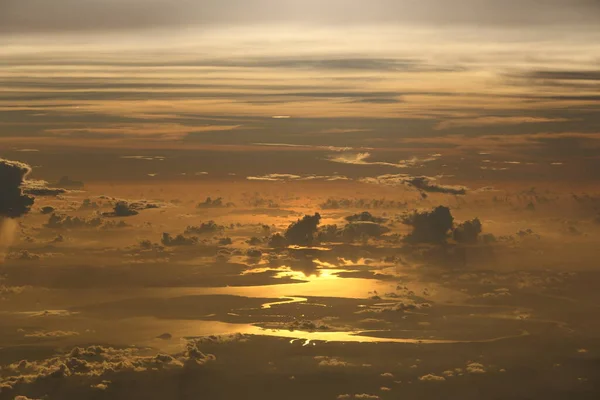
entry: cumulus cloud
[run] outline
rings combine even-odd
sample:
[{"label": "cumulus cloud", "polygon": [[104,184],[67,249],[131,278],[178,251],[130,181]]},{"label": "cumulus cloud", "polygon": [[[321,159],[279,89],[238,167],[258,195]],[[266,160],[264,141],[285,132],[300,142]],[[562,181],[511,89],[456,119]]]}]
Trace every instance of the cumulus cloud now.
[{"label": "cumulus cloud", "polygon": [[140,213],[136,210],[135,210],[133,206],[124,201],[120,201],[115,204],[112,212],[108,213],[104,213],[104,216],[111,217],[123,217],[134,216]]},{"label": "cumulus cloud", "polygon": [[203,235],[216,234],[225,230],[224,226],[218,224],[211,220],[211,221],[201,223],[200,225],[194,226],[187,226],[184,233],[186,235]]},{"label": "cumulus cloud", "polygon": [[290,225],[285,232],[284,236],[288,243],[295,245],[308,246],[313,243],[314,237],[318,230],[318,226],[322,217],[317,212],[314,216],[307,215]]},{"label": "cumulus cloud", "polygon": [[102,389],[102,385],[110,385],[105,377],[109,376],[114,379],[125,373],[140,373],[157,370],[170,370],[200,366],[215,360],[213,355],[203,353],[198,347],[198,342],[192,341],[187,343],[186,348],[183,352],[172,355],[164,354],[146,355],[142,349],[136,348],[116,348],[100,346],[76,347],[69,352],[60,354],[50,358],[32,361],[24,360],[1,366],[0,385],[3,393],[12,394],[27,392],[43,394],[50,384],[63,380],[75,379],[79,382],[87,379],[89,388],[94,386],[98,389]]},{"label": "cumulus cloud", "polygon": [[214,208],[233,207],[234,205],[232,202],[224,203],[222,198],[221,197],[213,199],[211,197],[207,197],[205,201],[198,204],[197,203],[197,208]]},{"label": "cumulus cloud", "polygon": [[31,168],[26,164],[10,160],[0,159],[0,189],[2,192],[2,196],[0,196],[0,217],[11,218],[17,218],[27,213],[30,209],[34,202],[33,198],[23,193],[22,188],[24,184],[26,176],[31,172]]},{"label": "cumulus cloud", "polygon": [[385,218],[377,217],[374,216],[369,212],[366,211],[361,213],[352,215],[345,218],[347,222],[365,222],[382,223],[386,221],[386,219]]},{"label": "cumulus cloud", "polygon": [[88,218],[67,216],[54,213],[49,217],[48,221],[44,226],[51,229],[55,229],[59,230],[66,229],[88,229],[99,228],[103,223],[102,219],[98,217],[94,217]]},{"label": "cumulus cloud", "polygon": [[161,239],[161,243],[165,246],[169,247],[188,246],[192,246],[198,243],[198,237],[187,237],[180,234],[174,237],[168,233],[163,233]]},{"label": "cumulus cloud", "polygon": [[476,243],[478,239],[479,235],[482,231],[482,225],[479,219],[477,218],[470,221],[466,221],[460,224],[454,229],[453,233],[453,237],[457,242],[462,243]]},{"label": "cumulus cloud", "polygon": [[448,207],[440,206],[431,211],[415,212],[404,217],[402,222],[413,227],[413,232],[406,237],[407,241],[415,243],[441,243],[446,241],[449,232],[453,227],[453,223],[454,219]]},{"label": "cumulus cloud", "polygon": [[429,374],[419,377],[419,381],[426,382],[442,382],[446,381],[446,378],[442,376],[440,376],[433,374]]},{"label": "cumulus cloud", "polygon": [[472,362],[467,365],[466,370],[468,373],[475,374],[482,374],[486,373],[486,370],[484,366],[480,363]]},{"label": "cumulus cloud", "polygon": [[321,367],[345,368],[350,367],[355,367],[359,365],[344,361],[334,357],[322,356],[316,356],[315,358],[318,362],[318,366]]}]

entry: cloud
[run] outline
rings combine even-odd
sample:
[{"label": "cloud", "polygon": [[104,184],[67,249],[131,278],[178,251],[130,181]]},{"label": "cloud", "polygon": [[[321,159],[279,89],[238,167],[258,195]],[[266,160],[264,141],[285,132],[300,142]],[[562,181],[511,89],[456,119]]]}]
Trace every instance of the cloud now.
[{"label": "cloud", "polygon": [[2,194],[0,197],[0,217],[11,218],[17,218],[27,213],[30,209],[34,202],[33,198],[23,193],[22,187],[24,186],[26,176],[31,172],[31,168],[26,164],[10,160],[0,159],[0,190]]},{"label": "cloud", "polygon": [[165,246],[169,247],[180,246],[192,246],[198,243],[198,237],[187,237],[180,234],[174,237],[167,233],[162,233],[161,243]]},{"label": "cloud", "polygon": [[413,232],[406,237],[407,241],[415,243],[431,243],[436,244],[445,242],[448,234],[452,228],[454,219],[448,207],[440,206],[431,211],[417,211],[404,217],[402,222],[413,227]]},{"label": "cloud", "polygon": [[291,224],[284,233],[284,236],[288,243],[294,245],[309,246],[313,244],[314,236],[317,232],[321,217],[319,213],[314,214],[316,215],[306,215],[301,219]]},{"label": "cloud", "polygon": [[38,197],[49,196],[57,196],[63,194],[67,192],[67,190],[60,188],[52,188],[48,186],[50,184],[46,181],[42,180],[36,180],[28,179],[22,184],[23,193],[31,195]]},{"label": "cloud", "polygon": [[51,339],[69,337],[74,336],[78,336],[80,332],[70,331],[36,331],[32,332],[24,333],[24,337],[31,338],[42,338]]},{"label": "cloud", "polygon": [[404,183],[417,189],[423,192],[434,193],[441,193],[457,195],[465,195],[467,190],[467,189],[463,187],[449,186],[439,185],[431,182],[435,180],[431,178],[425,177],[415,177],[405,181]]},{"label": "cloud", "polygon": [[323,210],[342,209],[405,209],[408,203],[400,201],[381,199],[344,198],[329,198],[318,206]]},{"label": "cloud", "polygon": [[102,219],[98,217],[85,218],[83,217],[73,217],[65,215],[55,214],[51,214],[47,222],[44,226],[51,229],[55,229],[59,230],[66,229],[74,229],[99,228],[103,223]]},{"label": "cloud", "polygon": [[63,380],[63,384],[72,379],[78,382],[87,381],[87,386],[107,385],[105,377],[110,376],[114,380],[131,373],[143,373],[158,370],[162,371],[198,367],[215,360],[215,356],[202,353],[198,347],[198,342],[190,341],[183,352],[172,355],[163,354],[145,355],[144,350],[137,348],[117,348],[100,346],[76,347],[66,353],[59,354],[51,358],[32,361],[24,360],[2,366],[2,375],[0,379],[0,388],[8,394],[14,394],[19,392],[44,393],[59,380]]},{"label": "cloud", "polygon": [[445,377],[432,374],[429,374],[419,377],[419,381],[426,382],[442,382],[446,381],[446,378]]},{"label": "cloud", "polygon": [[466,221],[458,225],[453,231],[453,237],[457,242],[462,243],[477,243],[479,235],[482,231],[482,225],[479,219],[477,218],[470,221]]},{"label": "cloud", "polygon": [[489,116],[481,116],[483,117],[454,119],[443,121],[437,124],[435,128],[441,130],[445,129],[458,128],[474,127],[495,126],[499,125],[503,126],[510,125],[533,124],[544,124],[560,122],[568,122],[570,119],[562,118],[528,117],[529,116],[505,116],[501,117]]},{"label": "cloud", "polygon": [[369,212],[366,211],[359,214],[357,214],[351,215],[346,217],[345,220],[349,222],[356,222],[360,221],[362,222],[366,221],[376,223],[382,223],[386,222],[387,218],[376,217],[374,216]]},{"label": "cloud", "polygon": [[524,75],[533,79],[554,80],[567,80],[600,81],[600,70],[538,70],[536,71],[532,71]]},{"label": "cloud", "polygon": [[467,192],[467,188],[462,186],[443,185],[435,183],[438,178],[421,176],[417,177],[405,174],[386,174],[375,177],[363,178],[359,181],[366,183],[387,186],[392,186],[405,185],[416,189],[423,193],[438,193],[456,195],[465,195]]},{"label": "cloud", "polygon": [[268,181],[273,182],[296,181],[300,181],[323,180],[328,181],[349,180],[349,178],[345,176],[341,175],[307,175],[283,174],[274,173],[260,176],[249,176],[245,179],[252,181]]},{"label": "cloud", "polygon": [[329,158],[329,161],[343,164],[362,165],[375,165],[388,166],[398,168],[417,168],[421,167],[426,163],[438,160],[441,155],[437,154],[434,154],[427,158],[422,159],[415,157],[405,160],[401,160],[396,163],[376,161],[368,161],[371,157],[371,153],[367,152],[361,153],[345,153],[338,155],[334,155]]},{"label": "cloud", "polygon": [[467,364],[466,371],[472,374],[482,374],[486,373],[486,369],[485,368],[482,364],[474,362]]},{"label": "cloud", "polygon": [[349,3],[343,0],[331,0],[324,4],[317,0],[283,0],[275,2],[268,0],[254,0],[250,2],[242,0],[143,0],[65,0],[50,3],[44,0],[4,0],[3,11],[0,15],[0,32],[17,33],[46,32],[120,32],[129,30],[189,27],[239,26],[244,25],[294,23],[314,25],[378,25],[382,24],[475,26],[516,27],[569,25],[578,26],[595,23],[599,8],[597,2],[590,0],[571,0],[567,3],[561,0],[546,0],[542,2],[531,0],[506,0],[501,3],[491,0],[454,0],[451,6],[443,0],[373,0],[368,3]]}]

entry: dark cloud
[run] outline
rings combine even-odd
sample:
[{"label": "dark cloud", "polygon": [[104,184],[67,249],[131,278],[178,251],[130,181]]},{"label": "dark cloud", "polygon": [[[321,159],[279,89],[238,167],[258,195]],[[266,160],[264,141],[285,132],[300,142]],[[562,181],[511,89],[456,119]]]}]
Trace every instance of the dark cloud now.
[{"label": "dark cloud", "polygon": [[102,226],[103,222],[101,218],[97,217],[87,218],[79,217],[75,217],[57,214],[52,214],[49,218],[48,222],[45,225],[47,228],[60,230],[65,229],[74,229],[97,228]]},{"label": "dark cloud", "polygon": [[198,237],[188,237],[181,234],[174,237],[167,233],[163,233],[161,240],[161,243],[165,246],[169,247],[180,246],[192,246],[198,243]]},{"label": "dark cloud", "polygon": [[525,74],[524,76],[532,79],[551,80],[566,80],[589,81],[600,81],[600,70],[537,70]]},{"label": "dark cloud", "polygon": [[68,191],[64,189],[59,187],[48,187],[48,182],[40,180],[28,180],[24,182],[23,189],[23,193],[31,195],[38,197],[46,197],[57,196],[63,194]]},{"label": "dark cloud", "polygon": [[418,243],[428,243],[437,244],[445,242],[450,231],[453,227],[453,223],[454,219],[448,207],[440,206],[431,211],[415,212],[404,217],[402,222],[407,225],[412,226],[413,230],[406,238],[407,242]]},{"label": "dark cloud", "polygon": [[113,217],[123,217],[134,216],[140,213],[134,209],[130,204],[124,201],[118,201],[114,207],[113,212],[108,213],[104,213],[104,216]]},{"label": "dark cloud", "polygon": [[355,214],[347,217],[345,219],[349,222],[365,222],[365,221],[377,223],[382,223],[386,221],[387,220],[386,218],[378,217],[373,216],[370,212],[365,211],[359,214]]},{"label": "dark cloud", "polygon": [[467,244],[471,243],[477,243],[479,235],[482,231],[482,226],[481,221],[477,218],[470,221],[466,221],[458,225],[453,231],[453,238],[459,243],[463,243]]},{"label": "dark cloud", "polygon": [[31,169],[28,165],[19,162],[0,159],[0,189],[2,193],[0,196],[0,217],[13,218],[17,218],[27,213],[30,209],[34,202],[33,198],[23,193],[22,187],[26,176],[30,173]]},{"label": "dark cloud", "polygon": [[291,224],[286,231],[284,235],[289,244],[305,246],[313,244],[314,236],[317,232],[321,217],[317,212],[314,216],[306,215],[301,219]]},{"label": "dark cloud", "polygon": [[224,226],[216,224],[214,221],[209,221],[196,226],[188,226],[185,231],[185,235],[199,235],[216,234],[222,232],[225,228]]},{"label": "dark cloud", "polygon": [[407,185],[415,188],[423,192],[436,193],[441,193],[457,195],[465,195],[467,191],[465,187],[457,187],[441,185],[433,183],[429,178],[425,177],[415,177],[404,181]]}]

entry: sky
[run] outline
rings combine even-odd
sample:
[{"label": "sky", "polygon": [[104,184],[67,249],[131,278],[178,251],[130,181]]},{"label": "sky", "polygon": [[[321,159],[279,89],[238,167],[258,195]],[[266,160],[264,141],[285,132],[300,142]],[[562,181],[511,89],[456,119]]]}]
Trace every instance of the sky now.
[{"label": "sky", "polygon": [[407,138],[428,140],[431,136],[465,144],[464,137],[521,135],[524,141],[532,135],[560,135],[597,141],[599,88],[598,63],[600,55],[598,31],[595,25],[600,9],[597,1],[436,1],[332,1],[325,3],[314,1],[142,1],[132,0],[40,1],[3,1],[0,14],[0,40],[2,53],[0,107],[2,118],[0,138],[3,145],[30,147],[31,142],[53,146],[187,148],[215,144],[283,143],[338,146],[401,147]]},{"label": "sky", "polygon": [[600,2],[596,0],[0,0],[0,400],[190,400],[194,399],[303,400],[481,399],[592,400],[600,399],[600,248]]}]

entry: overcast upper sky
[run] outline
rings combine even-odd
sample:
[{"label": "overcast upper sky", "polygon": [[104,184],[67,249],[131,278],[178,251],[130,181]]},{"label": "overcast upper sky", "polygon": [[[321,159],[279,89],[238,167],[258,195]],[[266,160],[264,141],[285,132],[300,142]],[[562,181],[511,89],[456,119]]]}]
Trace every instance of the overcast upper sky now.
[{"label": "overcast upper sky", "polygon": [[419,139],[427,147],[432,137],[439,143],[474,143],[460,137],[515,137],[522,134],[521,142],[533,135],[567,135],[579,144],[572,149],[588,154],[591,142],[580,137],[600,139],[600,29],[600,0],[364,0],[277,0],[0,0],[0,145],[28,147],[45,145],[182,147],[216,144],[289,143],[314,145],[388,147]]},{"label": "overcast upper sky", "polygon": [[0,31],[12,33],[125,30],[169,27],[227,25],[236,25],[295,22],[313,24],[439,24],[511,27],[522,27],[529,28],[533,25],[570,26],[595,25],[600,17],[600,2],[596,0],[380,0],[359,1],[353,0],[126,0],[4,0],[0,4]]}]

